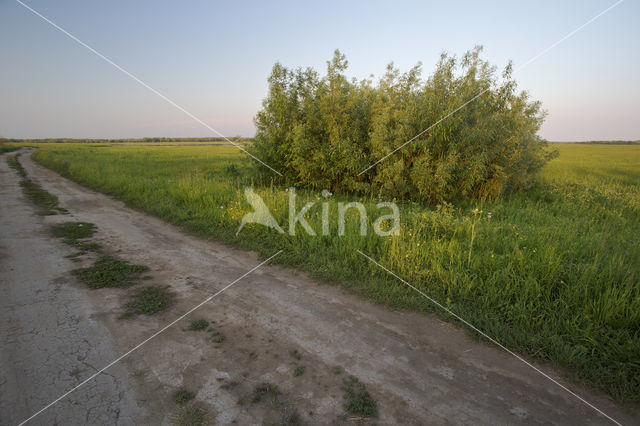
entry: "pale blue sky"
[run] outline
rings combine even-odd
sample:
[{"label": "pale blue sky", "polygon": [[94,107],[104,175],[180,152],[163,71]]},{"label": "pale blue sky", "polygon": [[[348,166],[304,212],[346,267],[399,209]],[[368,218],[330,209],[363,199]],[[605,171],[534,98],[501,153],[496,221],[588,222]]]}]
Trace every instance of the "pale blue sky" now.
[{"label": "pale blue sky", "polygon": [[[335,48],[340,48],[350,61],[349,75],[361,78],[381,75],[390,60],[404,71],[420,60],[429,75],[441,51],[459,54],[479,43],[485,46],[484,57],[501,68],[511,59],[517,67],[612,4],[615,0],[513,2],[509,1],[367,2],[343,1],[304,2],[116,1],[62,1],[24,0],[29,5],[170,98],[224,134],[252,136],[254,132],[253,119],[267,90],[267,77],[275,60],[289,66],[312,66],[322,71]],[[0,137],[73,137],[216,136],[212,133],[12,0],[0,0]],[[520,87],[542,102],[549,115],[540,135],[550,140],[640,139],[640,6],[636,0],[627,0],[516,74]]]}]

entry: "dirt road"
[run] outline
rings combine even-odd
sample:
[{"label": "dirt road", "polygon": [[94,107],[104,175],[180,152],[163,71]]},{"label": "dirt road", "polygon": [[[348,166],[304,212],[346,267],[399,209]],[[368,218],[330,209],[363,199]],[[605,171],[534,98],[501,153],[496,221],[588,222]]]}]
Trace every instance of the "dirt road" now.
[{"label": "dirt road", "polygon": [[[612,424],[609,420],[500,349],[471,339],[466,333],[431,316],[390,311],[313,280],[294,270],[275,266],[260,268],[35,419],[34,423],[94,424],[111,423],[167,423],[177,408],[171,394],[182,386],[196,393],[196,401],[210,413],[213,424],[269,424],[296,410],[305,424],[335,424],[355,420],[344,414],[342,382],[350,374],[360,379],[378,402],[380,424]],[[69,216],[38,217],[19,191],[17,176],[0,159],[1,311],[0,423],[16,423],[37,410],[261,262],[256,255],[192,236],[162,221],[127,207],[121,202],[78,185],[32,162],[25,152],[20,159],[29,176],[59,198],[61,206],[69,210]],[[72,220],[91,222],[99,227],[95,241],[129,262],[150,266],[151,283],[169,286],[175,298],[169,310],[150,317],[118,319],[133,288],[89,290],[77,283],[69,271],[79,266],[64,257],[74,251],[47,234],[48,223]],[[624,425],[639,421],[607,399],[567,385]],[[267,382],[277,385],[281,393],[279,404],[251,401],[255,386]],[[225,338],[216,344],[206,332],[184,331],[191,319],[207,319]],[[296,367],[305,367],[302,375],[294,376]],[[92,263],[89,256],[80,265]]]},{"label": "dirt road", "polygon": [[[72,252],[70,248],[49,237],[44,224],[47,220],[34,214],[34,209],[24,199],[15,173],[9,169],[4,158],[0,159],[0,271],[0,424],[7,425],[19,423],[75,385],[80,379],[89,375],[116,357],[112,336],[103,324],[93,318],[94,311],[91,306],[92,293],[87,289],[69,284],[68,273],[75,265],[64,257]],[[124,366],[120,365],[97,378],[83,390],[62,401],[34,420],[33,424],[135,424],[135,419],[145,419],[144,405],[135,405],[137,397],[128,383],[128,375]]]}]

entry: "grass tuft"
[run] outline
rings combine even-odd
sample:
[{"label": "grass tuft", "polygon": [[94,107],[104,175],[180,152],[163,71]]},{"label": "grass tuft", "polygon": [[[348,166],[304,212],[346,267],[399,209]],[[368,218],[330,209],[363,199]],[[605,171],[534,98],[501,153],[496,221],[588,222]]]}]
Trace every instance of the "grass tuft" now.
[{"label": "grass tuft", "polygon": [[280,394],[280,392],[277,385],[272,384],[268,383],[263,383],[257,386],[256,386],[253,392],[252,398],[252,402],[257,403],[262,401],[268,398],[272,400],[276,400]]},{"label": "grass tuft", "polygon": [[195,320],[190,323],[188,330],[191,331],[200,331],[205,330],[209,326],[209,322],[207,320],[201,319],[199,320]]},{"label": "grass tuft", "polygon": [[89,238],[93,236],[95,231],[95,225],[87,222],[67,222],[54,225],[51,228],[52,234],[56,237],[65,239],[64,241],[70,244],[74,243],[76,240]]},{"label": "grass tuft", "polygon": [[210,421],[209,413],[204,408],[193,405],[191,406],[186,406],[180,407],[175,415],[171,419],[171,424],[177,426],[195,426],[208,425]]},{"label": "grass tuft", "polygon": [[146,286],[137,291],[133,298],[126,306],[135,313],[150,315],[154,314],[166,308],[170,301],[170,294],[166,288],[155,286]]},{"label": "grass tuft", "polygon": [[290,355],[297,360],[301,360],[301,355],[297,349],[290,350]]},{"label": "grass tuft", "polygon": [[22,177],[20,184],[26,197],[30,199],[39,209],[38,214],[41,215],[54,215],[60,213],[67,214],[66,210],[58,206],[58,198],[45,190],[41,186],[29,179],[26,172],[18,160],[19,154],[7,156],[7,163],[12,168]]},{"label": "grass tuft", "polygon": [[221,332],[217,331],[213,331],[212,338],[212,342],[217,343],[222,343],[225,339],[224,335]]},{"label": "grass tuft", "polygon": [[302,419],[300,415],[297,410],[293,409],[288,409],[283,412],[280,420],[277,424],[280,426],[297,426],[302,425]]},{"label": "grass tuft", "polygon": [[123,287],[131,285],[139,278],[141,273],[147,271],[148,267],[141,265],[133,265],[113,257],[106,255],[102,255],[92,266],[78,269],[72,271],[81,281],[91,288],[97,289],[107,287]]},{"label": "grass tuft", "polygon": [[195,394],[183,388],[174,392],[173,397],[174,401],[178,404],[183,404],[191,400],[195,397]]},{"label": "grass tuft", "polygon": [[345,392],[344,397],[346,401],[343,407],[350,413],[364,418],[377,417],[378,414],[377,403],[372,397],[366,389],[365,385],[354,376],[350,376],[349,378],[344,379],[342,388]]},{"label": "grass tuft", "polygon": [[95,224],[84,222],[67,222],[62,224],[52,225],[51,230],[53,235],[60,238],[64,238],[63,242],[78,249],[80,252],[71,257],[75,257],[90,251],[97,251],[101,250],[100,244],[93,242],[80,241],[80,240],[92,237],[95,231]]},{"label": "grass tuft", "polygon": [[306,367],[304,366],[297,366],[294,371],[293,374],[294,377],[296,377],[300,376],[305,373]]}]

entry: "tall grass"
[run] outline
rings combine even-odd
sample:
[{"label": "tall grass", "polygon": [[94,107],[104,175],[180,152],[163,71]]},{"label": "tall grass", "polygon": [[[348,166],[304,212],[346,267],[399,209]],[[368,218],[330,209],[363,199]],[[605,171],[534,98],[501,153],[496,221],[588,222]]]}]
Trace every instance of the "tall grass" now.
[{"label": "tall grass", "polygon": [[[483,204],[443,204],[434,208],[415,203],[401,203],[401,233],[398,237],[359,236],[359,219],[353,210],[347,216],[346,235],[337,236],[337,201],[353,201],[350,196],[337,194],[330,198],[331,235],[320,237],[321,197],[319,193],[298,191],[298,207],[309,201],[316,201],[308,220],[320,236],[310,237],[300,229],[293,238],[257,225],[248,225],[238,236],[234,235],[243,215],[250,210],[244,199],[243,186],[251,183],[250,163],[233,147],[85,146],[59,144],[41,146],[34,156],[37,161],[86,186],[116,196],[135,206],[199,234],[268,255],[283,248],[279,261],[306,269],[314,276],[333,281],[358,294],[395,308],[432,311],[434,306],[358,254],[356,250],[362,250],[511,349],[567,368],[577,379],[604,390],[620,401],[638,401],[640,393],[640,292],[639,279],[640,243],[640,146],[560,145],[560,157],[546,166],[533,190]],[[264,184],[256,189],[284,229],[288,223],[287,190]],[[381,213],[375,210],[376,199],[363,199],[371,222]]]}]

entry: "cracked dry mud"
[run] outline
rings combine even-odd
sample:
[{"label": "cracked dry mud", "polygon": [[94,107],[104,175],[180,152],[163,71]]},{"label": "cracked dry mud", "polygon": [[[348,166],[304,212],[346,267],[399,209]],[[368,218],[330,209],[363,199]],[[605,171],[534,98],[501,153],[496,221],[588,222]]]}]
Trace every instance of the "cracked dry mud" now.
[{"label": "cracked dry mud", "polygon": [[[337,424],[354,421],[349,415],[344,419],[342,380],[348,375],[358,376],[378,403],[380,424],[611,424],[606,418],[500,349],[470,338],[466,332],[430,316],[394,311],[370,304],[335,287],[318,283],[293,269],[265,265],[35,418],[30,424],[168,424],[177,407],[171,395],[182,386],[196,394],[196,401],[209,411],[212,424],[273,424],[281,418],[283,409],[295,407],[305,424]],[[122,202],[82,187],[33,162],[24,148],[20,160],[30,177],[59,198],[61,206],[69,210],[69,215],[39,216],[20,191],[18,178],[0,157],[0,424],[19,423],[197,304],[261,262],[256,255],[189,235],[158,219],[126,207]],[[70,220],[91,222],[97,225],[96,242],[129,262],[149,266],[151,279],[143,284],[169,285],[175,299],[169,309],[153,316],[117,319],[134,288],[89,290],[76,281],[69,271],[92,263],[91,255],[83,256],[78,264],[65,257],[76,251],[48,234],[49,224]],[[638,415],[622,409],[608,399],[568,384],[570,388],[624,424],[638,424]],[[251,401],[252,389],[264,382],[276,384],[282,392],[281,407]],[[184,331],[194,319],[206,319],[225,339],[215,344],[209,331]],[[301,376],[293,374],[298,365],[306,368]],[[294,348],[302,357],[298,360],[289,354]],[[543,369],[558,378],[552,368],[543,365]]]}]

